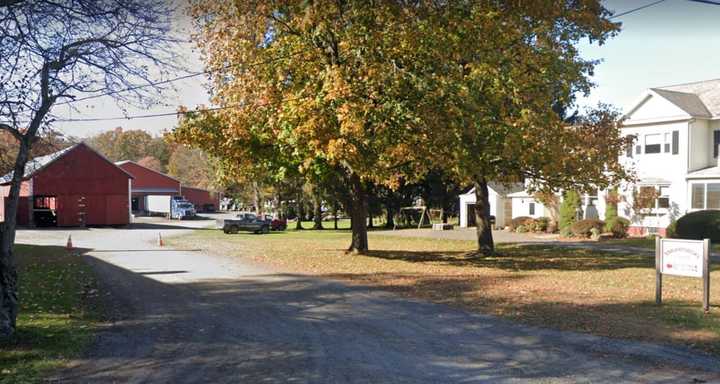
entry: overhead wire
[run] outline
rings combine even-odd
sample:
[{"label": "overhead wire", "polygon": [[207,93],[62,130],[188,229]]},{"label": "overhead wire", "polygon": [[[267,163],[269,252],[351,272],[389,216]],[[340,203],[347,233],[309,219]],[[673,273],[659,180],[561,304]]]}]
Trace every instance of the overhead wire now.
[{"label": "overhead wire", "polygon": [[[228,65],[228,67],[214,70],[210,70],[177,77],[175,78],[109,92],[102,94],[89,96],[66,102],[55,104],[62,105],[112,95],[119,93],[131,91],[148,87],[166,84],[177,81],[208,74],[233,67]],[[174,112],[168,112],[149,114],[130,116],[123,116],[99,118],[79,118],[55,119],[56,122],[88,122],[111,121],[140,119],[160,117],[175,116],[190,113],[195,111],[178,111]],[[613,15],[608,19],[613,19],[631,14],[667,1],[665,0],[658,0],[647,4],[625,11]],[[303,52],[295,52],[289,55],[249,64],[245,65],[250,67],[258,65],[267,64],[285,58],[291,57]],[[206,108],[205,111],[211,111],[229,109],[243,106],[241,104]],[[688,1],[716,5],[720,5],[719,3],[708,0],[686,0]],[[309,96],[286,99],[282,101],[289,101],[311,97]],[[270,104],[264,104],[256,106],[264,106]]]}]

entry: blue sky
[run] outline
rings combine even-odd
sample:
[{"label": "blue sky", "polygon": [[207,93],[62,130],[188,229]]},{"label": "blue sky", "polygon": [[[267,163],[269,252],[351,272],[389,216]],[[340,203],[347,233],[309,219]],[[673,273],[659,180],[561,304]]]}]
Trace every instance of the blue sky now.
[{"label": "blue sky", "polygon": [[[657,5],[617,18],[623,24],[621,33],[602,46],[583,44],[580,49],[584,57],[604,60],[597,66],[593,79],[597,86],[588,98],[580,100],[582,105],[595,104],[600,101],[623,108],[636,101],[644,89],[653,87],[711,79],[720,78],[720,5],[701,4],[684,0],[667,0]],[[605,6],[617,13],[653,2],[649,0],[607,1]]]},{"label": "blue sky", "polygon": [[[583,57],[603,60],[596,68],[593,79],[597,86],[588,97],[578,100],[581,106],[604,102],[622,109],[633,103],[645,88],[710,79],[720,78],[720,5],[701,4],[683,0],[666,0],[659,4],[615,19],[623,23],[622,31],[603,46],[580,44]],[[143,129],[154,134],[171,129],[176,123],[175,116],[146,119],[81,123],[65,123],[56,125],[63,133],[84,137],[120,126],[126,129]],[[202,77],[176,83],[177,90],[166,93],[163,98],[163,103],[148,110],[128,109],[130,115],[170,112],[176,110],[178,105],[194,106],[200,104],[208,104],[208,96],[203,87]],[[122,111],[110,100],[100,99],[76,112],[57,110],[58,115],[66,118],[123,116]],[[606,7],[618,13],[651,3],[655,0],[611,0],[605,2]],[[190,44],[182,48],[191,71],[202,71],[202,65],[197,52]],[[189,23],[186,16],[177,16],[178,29],[189,29]]]}]

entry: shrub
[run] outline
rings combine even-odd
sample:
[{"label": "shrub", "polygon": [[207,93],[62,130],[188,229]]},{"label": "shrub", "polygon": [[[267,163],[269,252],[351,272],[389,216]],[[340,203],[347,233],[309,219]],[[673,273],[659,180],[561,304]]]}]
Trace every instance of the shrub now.
[{"label": "shrub", "polygon": [[576,217],[577,211],[581,204],[580,194],[576,191],[569,190],[564,193],[564,197],[562,202],[560,206],[559,222],[559,226],[561,230],[566,228],[570,228],[577,220]]},{"label": "shrub", "polygon": [[533,218],[525,216],[518,216],[520,217],[513,218],[511,221],[511,229],[516,231],[518,227],[522,225],[526,227],[531,224],[532,224],[533,220]]},{"label": "shrub", "polygon": [[672,220],[668,227],[666,229],[666,235],[668,238],[672,238],[677,236],[677,220]]},{"label": "shrub", "polygon": [[547,230],[549,223],[549,219],[545,217],[541,217],[536,219],[533,221],[533,229],[531,229],[535,232],[544,232]]},{"label": "shrub", "polygon": [[598,233],[601,232],[604,226],[604,222],[600,220],[592,219],[588,219],[582,220],[576,222],[571,225],[570,230],[573,235],[577,237],[584,237],[586,238],[592,236],[592,229],[597,229]]},{"label": "shrub", "polygon": [[605,232],[611,232],[615,238],[625,238],[627,235],[627,231],[630,224],[629,220],[621,217],[617,217],[610,223],[605,223]]},{"label": "shrub", "polygon": [[617,208],[618,210],[617,204],[619,199],[618,196],[618,192],[615,190],[610,190],[605,198],[606,202],[605,217],[605,225],[604,232],[611,232],[616,233],[613,229],[616,225],[616,220],[618,219]]},{"label": "shrub", "polygon": [[522,225],[517,226],[516,231],[518,233],[524,233],[528,232],[528,227],[524,226],[526,225],[520,224]]},{"label": "shrub", "polygon": [[570,228],[568,227],[566,228],[564,228],[559,231],[561,237],[565,238],[569,238],[573,236],[573,234]]},{"label": "shrub", "polygon": [[685,215],[677,220],[675,228],[676,237],[686,239],[695,239],[699,240],[708,238],[713,242],[720,242],[720,211],[697,211]]}]

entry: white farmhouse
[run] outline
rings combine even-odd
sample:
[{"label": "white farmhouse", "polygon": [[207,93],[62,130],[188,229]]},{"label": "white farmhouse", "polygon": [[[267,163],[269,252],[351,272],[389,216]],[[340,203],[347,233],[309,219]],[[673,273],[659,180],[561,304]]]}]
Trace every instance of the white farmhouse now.
[{"label": "white farmhouse", "polygon": [[[720,79],[650,89],[643,93],[642,97],[627,110],[621,134],[633,138],[633,143],[620,159],[624,164],[634,168],[639,179],[637,184],[624,186],[621,190],[625,200],[619,203],[619,214],[631,220],[631,234],[639,235],[650,233],[665,234],[665,228],[675,219],[690,211],[708,209],[720,209],[720,168],[718,164],[718,146],[720,142]],[[647,188],[655,189],[660,196],[654,202],[654,206],[641,209],[633,204],[633,196]]]}]

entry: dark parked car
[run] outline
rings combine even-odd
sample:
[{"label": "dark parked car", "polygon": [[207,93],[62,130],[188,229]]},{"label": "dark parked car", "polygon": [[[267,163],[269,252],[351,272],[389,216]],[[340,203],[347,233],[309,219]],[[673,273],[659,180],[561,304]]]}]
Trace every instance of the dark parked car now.
[{"label": "dark parked car", "polygon": [[285,219],[273,218],[273,216],[271,215],[264,215],[265,219],[270,225],[271,230],[276,231],[283,231],[288,228],[287,227],[287,220]]},{"label": "dark parked car", "polygon": [[225,234],[235,234],[241,231],[246,231],[265,234],[270,232],[271,224],[263,218],[258,217],[252,213],[240,213],[234,218],[222,220],[222,228]]}]

